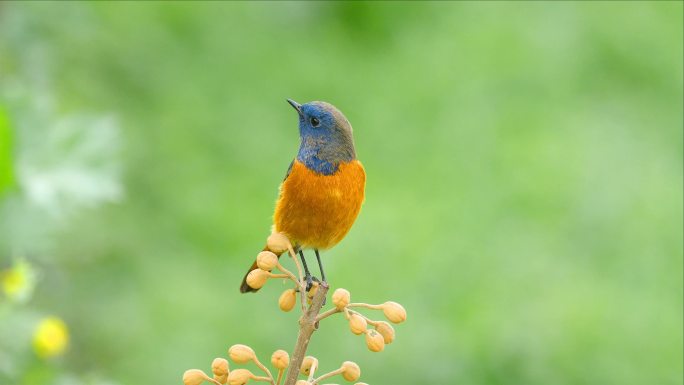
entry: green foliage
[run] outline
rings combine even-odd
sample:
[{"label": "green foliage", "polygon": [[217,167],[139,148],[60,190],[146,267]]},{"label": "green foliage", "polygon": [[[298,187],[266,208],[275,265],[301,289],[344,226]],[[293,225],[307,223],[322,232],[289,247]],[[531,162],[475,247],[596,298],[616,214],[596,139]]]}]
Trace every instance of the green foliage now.
[{"label": "green foliage", "polygon": [[12,155],[11,151],[12,147],[12,132],[9,123],[9,118],[0,104],[0,196],[8,189],[13,186],[14,180],[12,165]]},{"label": "green foliage", "polygon": [[[298,146],[296,117],[285,99],[332,101],[352,122],[359,156],[368,174],[367,198],[356,226],[339,246],[322,254],[333,289],[343,286],[371,303],[391,299],[404,304],[410,316],[397,339],[380,357],[336,333],[345,327],[339,319],[320,330],[309,349],[324,363],[354,358],[369,384],[682,384],[682,125],[682,2],[456,2],[402,3],[313,2],[71,3],[7,2],[0,5],[0,97],[12,119],[13,159],[33,165],[32,189],[16,174],[18,190],[36,192],[0,200],[0,264],[6,267],[13,245],[26,254],[41,273],[32,306],[59,314],[71,329],[72,346],[62,361],[33,365],[22,384],[48,371],[93,374],[125,383],[178,383],[184,368],[199,366],[224,353],[230,343],[247,343],[260,353],[294,346],[297,316],[278,314],[277,299],[283,287],[272,282],[255,295],[238,295],[238,284],[267,237],[277,188]],[[55,117],[84,114],[115,115],[120,137],[106,157],[79,157],[82,153],[103,152],[93,135],[58,135],[60,118],[38,119],[26,100],[41,107],[47,95]],[[102,187],[100,175],[122,188],[57,220],[47,220],[60,211],[45,209],[45,201],[58,206],[74,192],[72,180],[83,182],[85,193]],[[57,179],[64,189],[41,190]],[[86,121],[78,132],[92,133]],[[44,191],[56,191],[37,203]]]}]

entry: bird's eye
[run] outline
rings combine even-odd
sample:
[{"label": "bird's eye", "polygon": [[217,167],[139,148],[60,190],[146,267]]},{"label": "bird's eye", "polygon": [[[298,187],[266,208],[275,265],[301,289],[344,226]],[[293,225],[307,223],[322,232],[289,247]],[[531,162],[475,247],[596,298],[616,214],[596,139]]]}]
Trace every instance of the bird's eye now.
[{"label": "bird's eye", "polygon": [[314,127],[318,127],[320,125],[320,121],[316,118],[315,117],[311,117],[310,120],[311,125]]}]

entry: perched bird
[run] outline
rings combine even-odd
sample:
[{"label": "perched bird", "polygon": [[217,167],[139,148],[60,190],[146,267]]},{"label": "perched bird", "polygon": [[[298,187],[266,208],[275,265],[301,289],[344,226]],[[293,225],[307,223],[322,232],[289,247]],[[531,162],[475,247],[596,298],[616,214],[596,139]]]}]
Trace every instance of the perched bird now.
[{"label": "perched bird", "polygon": [[[321,280],[325,282],[325,275],[321,263],[319,251],[333,247],[345,237],[356,219],[364,200],[366,175],[362,164],[356,158],[351,125],[344,115],[335,107],[329,103],[316,101],[301,105],[289,99],[287,100],[299,115],[300,146],[296,157],[291,163],[281,184],[273,218],[274,226],[273,230],[284,234],[289,238],[302,261],[308,290],[315,279],[310,275],[302,249],[314,249],[321,273]],[[240,288],[241,293],[258,291],[247,284],[245,275]],[[248,272],[258,268],[255,261]]]}]

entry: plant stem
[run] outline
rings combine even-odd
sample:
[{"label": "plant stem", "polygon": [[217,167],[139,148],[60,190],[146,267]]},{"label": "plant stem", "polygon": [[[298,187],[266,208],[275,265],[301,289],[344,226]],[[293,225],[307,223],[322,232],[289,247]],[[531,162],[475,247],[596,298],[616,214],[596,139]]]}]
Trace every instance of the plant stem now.
[{"label": "plant stem", "polygon": [[307,380],[308,382],[312,382],[314,378],[315,372],[317,369],[318,364],[317,361],[314,361],[310,369],[310,371],[309,376]]},{"label": "plant stem", "polygon": [[286,274],[277,274],[269,272],[267,272],[267,276],[270,278],[276,278],[274,279],[281,278],[290,278],[290,276]]},{"label": "plant stem", "polygon": [[300,300],[302,312],[306,312],[306,298],[305,291],[304,276],[302,268],[292,247],[289,247],[289,253],[295,264],[298,271],[299,280],[297,284],[299,289],[300,296]]},{"label": "plant stem", "polygon": [[329,288],[328,283],[322,282],[313,298],[310,306],[302,315],[299,321],[300,327],[296,345],[290,363],[284,385],[295,385],[311,337],[317,326],[316,318],[322,307]]},{"label": "plant stem", "polygon": [[312,385],[316,385],[317,384],[321,381],[330,377],[340,374],[344,372],[344,368],[340,368],[325,374],[315,379],[312,383]]},{"label": "plant stem", "polygon": [[360,303],[350,303],[347,307],[351,308],[354,307],[362,307],[370,309],[378,310],[382,310],[383,309],[383,305],[382,304],[376,305],[372,304]]},{"label": "plant stem", "polygon": [[357,311],[349,309],[348,312],[351,313],[358,315],[365,319],[367,323],[373,326],[376,326],[378,323],[378,321],[375,321],[369,318]]},{"label": "plant stem", "polygon": [[278,385],[280,385],[284,372],[284,369],[279,369],[277,378],[276,383]]},{"label": "plant stem", "polygon": [[317,316],[316,320],[317,322],[328,317],[329,316],[337,313],[341,311],[336,308],[333,308]]},{"label": "plant stem", "polygon": [[286,269],[279,263],[277,263],[276,267],[282,272],[286,274],[297,286],[297,287],[301,287],[301,282],[295,277],[293,273]]},{"label": "plant stem", "polygon": [[266,373],[272,385],[275,385],[275,382],[271,373],[269,369],[265,366],[255,357],[254,360],[255,364],[262,370]]}]

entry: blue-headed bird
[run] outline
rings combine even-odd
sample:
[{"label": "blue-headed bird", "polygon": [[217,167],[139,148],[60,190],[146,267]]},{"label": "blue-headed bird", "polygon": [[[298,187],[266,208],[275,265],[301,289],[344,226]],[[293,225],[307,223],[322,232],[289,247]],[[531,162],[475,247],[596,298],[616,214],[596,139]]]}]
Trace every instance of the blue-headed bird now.
[{"label": "blue-headed bird", "polygon": [[[357,217],[364,199],[366,175],[361,163],[356,157],[351,124],[339,110],[329,103],[317,101],[301,105],[288,98],[289,103],[298,112],[299,124],[300,146],[297,155],[288,168],[285,178],[281,184],[273,218],[273,230],[287,236],[302,260],[308,290],[314,279],[309,272],[303,252],[304,249],[313,249],[319,265],[322,281],[326,280],[320,258],[319,250],[329,249],[341,241],[349,231]],[[241,292],[255,292],[259,290],[248,286],[245,275],[240,288]],[[258,268],[255,261],[248,272]]]}]

